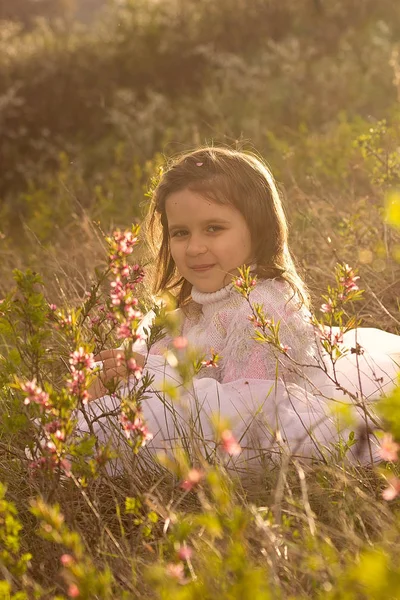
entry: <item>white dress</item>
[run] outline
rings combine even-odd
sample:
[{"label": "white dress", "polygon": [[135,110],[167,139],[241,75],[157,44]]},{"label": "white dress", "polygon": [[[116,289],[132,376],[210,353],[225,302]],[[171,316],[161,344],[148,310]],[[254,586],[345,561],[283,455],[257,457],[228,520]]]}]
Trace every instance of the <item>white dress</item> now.
[{"label": "white dress", "polygon": [[[213,350],[222,357],[217,367],[204,367],[188,387],[183,387],[177,369],[167,361],[165,351],[171,347],[172,338],[168,336],[151,347],[145,369],[154,379],[151,390],[142,404],[143,413],[153,438],[140,452],[143,456],[162,450],[168,452],[178,445],[183,445],[195,461],[200,455],[212,459],[217,449],[215,429],[231,429],[242,448],[240,455],[232,459],[237,469],[245,469],[265,456],[281,459],[282,453],[322,460],[337,449],[338,440],[346,441],[352,430],[360,441],[348,451],[350,459],[365,462],[377,459],[377,439],[361,433],[374,426],[373,404],[380,396],[393,388],[400,368],[400,337],[374,328],[360,328],[345,333],[340,347],[349,348],[348,354],[339,359],[334,368],[321,345],[319,336],[309,321],[309,312],[303,307],[300,311],[287,282],[275,280],[260,280],[250,295],[250,303],[262,304],[266,316],[280,322],[279,337],[282,344],[288,346],[287,355],[278,352],[271,344],[254,341],[254,326],[249,319],[251,309],[246,299],[230,285],[214,293],[201,293],[193,287],[191,303],[185,316],[180,309],[181,335],[210,359]],[[103,417],[103,413],[118,412],[118,401],[108,395],[88,405],[86,419],[79,418],[79,427],[82,432],[88,431],[87,418],[94,419],[93,430],[102,443],[109,441],[118,453],[120,467],[130,452],[116,415]],[[179,391],[179,399],[172,400],[165,390],[172,387]],[[142,340],[133,349],[146,355],[146,343]],[[149,313],[142,322],[141,331],[150,324],[154,314]],[[363,354],[351,353],[357,342],[363,348]],[[129,381],[124,391],[135,385]]]}]

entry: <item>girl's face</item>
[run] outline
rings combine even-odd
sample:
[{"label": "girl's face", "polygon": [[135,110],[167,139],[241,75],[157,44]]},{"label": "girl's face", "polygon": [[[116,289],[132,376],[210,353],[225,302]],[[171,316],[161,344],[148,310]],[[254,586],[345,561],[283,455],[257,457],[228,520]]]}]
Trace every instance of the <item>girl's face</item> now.
[{"label": "girl's face", "polygon": [[170,194],[166,199],[166,212],[170,241],[171,254],[180,275],[202,292],[213,292],[219,290],[230,282],[233,275],[237,274],[237,268],[244,264],[248,265],[252,263],[251,249],[251,234],[243,216],[234,206],[215,203],[192,191],[186,189]]}]

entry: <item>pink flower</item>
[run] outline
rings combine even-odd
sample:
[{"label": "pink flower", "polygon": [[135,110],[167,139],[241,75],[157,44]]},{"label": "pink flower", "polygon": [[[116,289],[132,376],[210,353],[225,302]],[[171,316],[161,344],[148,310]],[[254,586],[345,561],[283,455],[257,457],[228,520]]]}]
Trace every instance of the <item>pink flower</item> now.
[{"label": "pink flower", "polygon": [[189,470],[187,477],[180,485],[180,487],[186,491],[189,491],[193,489],[204,477],[204,472],[194,468]]},{"label": "pink flower", "polygon": [[395,462],[398,458],[398,452],[400,449],[400,444],[396,443],[393,438],[392,434],[385,434],[382,439],[380,447],[379,454],[382,459],[386,461]]},{"label": "pink flower", "polygon": [[186,546],[181,546],[178,552],[178,556],[180,560],[186,561],[191,559],[193,552],[193,550],[189,547],[185,545]]},{"label": "pink flower", "polygon": [[128,417],[125,413],[121,413],[120,417],[120,421],[123,428],[128,439],[130,438],[132,431],[141,437],[141,446],[143,446],[154,437],[149,431],[148,428],[144,422],[141,414],[138,410],[134,417]]},{"label": "pink flower", "polygon": [[75,584],[70,584],[68,588],[68,596],[71,598],[76,598],[80,596],[80,592],[78,586]]},{"label": "pink flower", "polygon": [[346,289],[346,293],[350,291],[354,291],[359,289],[355,282],[357,280],[361,278],[359,276],[355,276],[354,271],[350,268],[348,264],[344,264],[344,274],[339,280],[343,285]]},{"label": "pink flower", "polygon": [[290,349],[291,351],[291,347],[287,345],[280,344],[280,348],[282,352],[287,353]]},{"label": "pink flower", "polygon": [[177,336],[173,341],[173,345],[176,349],[181,350],[186,348],[188,344],[188,341],[185,337],[181,336]]},{"label": "pink flower", "polygon": [[142,376],[142,371],[143,371],[142,367],[138,366],[135,359],[132,356],[127,362],[127,366],[128,370],[132,373],[137,380],[139,380]]},{"label": "pink flower", "polygon": [[94,361],[93,353],[86,353],[83,347],[79,347],[79,349],[70,354],[70,358],[69,360],[70,364],[78,370],[85,369],[91,369],[95,366]]},{"label": "pink flower", "polygon": [[47,431],[50,433],[54,433],[60,428],[61,424],[58,420],[47,423],[45,426],[46,431]]},{"label": "pink flower", "polygon": [[171,578],[176,579],[179,581],[183,581],[184,577],[184,567],[182,563],[171,563],[167,564],[166,569],[167,573]]},{"label": "pink flower", "polygon": [[74,563],[74,558],[69,554],[63,554],[60,558],[60,560],[61,564],[65,567],[67,567]]},{"label": "pink flower", "polygon": [[134,245],[138,242],[138,238],[134,236],[131,231],[120,232],[118,230],[114,232],[114,240],[116,244],[116,252],[121,254],[128,255],[132,253]]},{"label": "pink flower", "polygon": [[62,314],[58,314],[59,320],[59,325],[61,329],[67,329],[72,326],[72,316],[69,314],[64,317],[63,318]]},{"label": "pink flower", "polygon": [[56,451],[56,447],[54,443],[55,442],[49,441],[46,443],[46,447],[51,453],[55,453]]},{"label": "pink flower", "polygon": [[125,339],[130,337],[132,333],[132,331],[128,323],[126,322],[122,324],[118,327],[117,333],[117,337],[120,339]]},{"label": "pink flower", "polygon": [[202,162],[198,162],[197,161],[196,166],[200,166],[198,167],[203,166],[204,163]]},{"label": "pink flower", "polygon": [[21,384],[21,388],[27,395],[24,401],[24,405],[28,405],[33,402],[42,406],[45,410],[51,406],[49,395],[36,385],[36,380],[35,378],[33,380]]},{"label": "pink flower", "polygon": [[387,501],[389,501],[395,499],[400,493],[400,479],[394,476],[393,476],[388,479],[389,486],[382,492],[382,497]]},{"label": "pink flower", "polygon": [[263,326],[268,327],[272,324],[272,320],[270,319],[266,319],[264,318],[262,323],[255,315],[252,314],[247,317],[250,322],[252,322],[255,327],[257,327],[262,328]]},{"label": "pink flower", "polygon": [[209,367],[216,368],[218,365],[219,355],[215,353],[212,353],[212,358],[208,360],[204,360],[201,362],[201,366],[211,368]]},{"label": "pink flower", "polygon": [[231,431],[232,430],[224,430],[221,434],[222,444],[223,450],[228,454],[232,456],[238,456],[242,450],[240,444],[236,440]]},{"label": "pink flower", "polygon": [[329,297],[328,303],[326,303],[322,304],[320,308],[321,312],[326,313],[331,313],[334,311],[333,302]]}]

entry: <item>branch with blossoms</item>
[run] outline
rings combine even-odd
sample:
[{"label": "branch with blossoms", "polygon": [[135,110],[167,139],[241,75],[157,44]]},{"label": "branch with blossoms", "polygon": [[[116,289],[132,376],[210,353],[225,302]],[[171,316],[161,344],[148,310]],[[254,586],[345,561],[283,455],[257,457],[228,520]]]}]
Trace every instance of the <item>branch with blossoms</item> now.
[{"label": "branch with blossoms", "polygon": [[[354,406],[362,410],[366,424],[370,421],[379,427],[380,423],[366,406],[360,385],[361,396],[350,391],[339,382],[336,370],[336,361],[350,351],[339,344],[343,343],[343,334],[359,325],[359,321],[347,313],[347,305],[352,302],[361,299],[362,293],[357,284],[359,278],[348,264],[336,266],[335,273],[336,287],[328,286],[328,294],[322,297],[325,301],[322,307],[322,321],[318,320],[315,315],[309,314],[309,321],[333,365],[331,373],[321,354],[318,364],[306,364],[298,361],[290,353],[291,348],[280,339],[280,322],[266,316],[262,305],[251,302],[250,296],[257,284],[257,277],[251,274],[250,267],[239,269],[240,276],[232,279],[233,286],[248,302],[251,312],[248,318],[255,328],[254,339],[259,342],[271,344],[278,352],[277,360],[279,355],[284,356],[294,372],[315,387],[312,380],[302,370],[311,366],[321,369],[338,390],[340,390],[351,399]],[[358,356],[364,352],[358,343],[355,348],[349,350]],[[334,325],[339,328],[336,333],[333,329]]]},{"label": "branch with blossoms", "polygon": [[[358,396],[345,388],[337,381],[336,372],[333,377],[322,360],[319,365],[302,363],[294,359],[290,352],[291,347],[280,339],[280,321],[276,322],[273,317],[269,318],[266,316],[262,304],[251,303],[250,294],[257,284],[257,276],[252,275],[249,266],[239,269],[240,276],[232,280],[233,286],[248,302],[251,313],[248,318],[255,328],[255,341],[271,344],[276,350],[288,360],[297,374],[305,377],[302,368],[311,366],[320,368],[335,385],[346,394],[358,405]],[[328,353],[335,361],[346,353],[346,349],[338,347],[344,332],[354,327],[356,322],[353,317],[349,317],[345,325],[343,305],[352,300],[360,299],[362,291],[358,295],[354,287],[350,285],[350,278],[344,276],[348,271],[348,266],[339,265],[336,271],[336,276],[338,284],[338,289],[329,287],[329,293],[341,298],[342,306],[338,318],[341,323],[341,334],[337,336],[322,323],[314,315],[310,314],[309,319],[324,347],[327,342],[331,340]],[[362,353],[361,347],[358,352]]]},{"label": "branch with blossoms", "polygon": [[[317,319],[315,315],[312,315],[311,322],[319,335],[322,345],[331,359],[333,366],[338,360],[349,351],[339,346],[343,341],[343,334],[350,330],[359,326],[362,321],[348,314],[347,307],[350,303],[362,299],[363,290],[360,290],[357,284],[359,277],[351,267],[347,264],[337,264],[335,270],[336,287],[328,286],[328,294],[321,297],[326,301],[319,307],[322,314],[321,319]],[[351,349],[351,352],[359,355],[364,352],[358,343],[355,348]],[[333,332],[333,327],[339,327],[339,332]]]},{"label": "branch with blossoms", "polygon": [[138,328],[143,315],[139,307],[139,302],[135,294],[137,284],[142,283],[145,273],[139,264],[130,264],[128,259],[138,242],[139,226],[135,224],[130,231],[123,232],[116,230],[112,236],[107,237],[110,270],[114,277],[110,284],[111,309],[117,325],[117,338],[123,341],[124,351],[117,355],[118,366],[125,366],[127,374],[131,376],[128,388],[128,394],[120,398],[121,404],[120,422],[123,430],[136,451],[148,441],[152,439],[152,435],[145,424],[141,404],[141,399],[150,382],[147,377],[140,388],[136,387],[142,378],[143,367],[138,364],[134,357],[133,344],[141,339]]},{"label": "branch with blossoms", "polygon": [[[142,417],[141,402],[145,392],[151,384],[151,377],[143,374],[143,366],[136,363],[132,346],[140,337],[137,331],[142,315],[136,295],[136,286],[143,281],[143,269],[137,264],[130,264],[131,254],[138,241],[138,225],[126,232],[116,231],[106,239],[108,246],[108,265],[102,274],[96,273],[99,282],[94,284],[82,307],[70,310],[47,303],[44,298],[39,324],[46,320],[57,341],[70,348],[66,357],[61,357],[69,372],[54,386],[35,377],[14,376],[14,387],[21,392],[23,410],[35,441],[29,444],[30,471],[32,475],[40,473],[55,475],[57,481],[62,474],[69,476],[73,468],[86,474],[88,467],[94,476],[99,466],[103,466],[111,456],[107,449],[102,447],[94,436],[77,435],[76,428],[78,411],[82,412],[87,423],[89,433],[94,434],[93,424],[87,413],[87,406],[91,398],[88,390],[99,372],[94,359],[94,345],[101,348],[105,338],[114,332],[117,338],[123,341],[123,348],[118,356],[119,365],[125,365],[129,386],[122,394],[117,381],[111,382],[108,390],[121,400],[117,414],[128,443],[136,450],[152,437]],[[3,318],[13,322],[11,311],[16,304],[8,301],[2,303]],[[101,305],[100,284],[112,275],[109,291]],[[26,280],[21,273],[19,278],[24,286],[37,285],[38,279],[32,277]],[[29,297],[38,307],[38,294],[30,293]],[[97,321],[92,315],[93,310],[98,312]],[[93,459],[93,446],[98,450]],[[25,312],[29,312],[29,302]],[[87,324],[92,327],[88,332]]]},{"label": "branch with blossoms", "polygon": [[40,471],[50,474],[64,474],[70,477],[71,471],[71,464],[70,459],[77,451],[81,442],[75,435],[75,424],[74,415],[77,409],[88,403],[89,398],[87,388],[93,376],[94,359],[92,354],[82,346],[70,354],[69,362],[70,366],[70,371],[66,378],[65,387],[58,393],[49,387],[49,391],[45,391],[37,384],[36,379],[23,382],[17,380],[16,387],[20,389],[24,396],[24,406],[38,407],[39,411],[34,410],[32,417],[37,416],[36,422],[39,427],[39,445],[35,450],[36,458],[29,464],[32,475]]}]

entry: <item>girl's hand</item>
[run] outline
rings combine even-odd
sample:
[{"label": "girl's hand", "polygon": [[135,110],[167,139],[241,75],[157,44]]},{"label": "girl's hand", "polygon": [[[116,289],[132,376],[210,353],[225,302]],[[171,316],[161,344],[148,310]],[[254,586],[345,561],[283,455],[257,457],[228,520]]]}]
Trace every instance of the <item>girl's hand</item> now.
[{"label": "girl's hand", "polygon": [[[129,378],[129,375],[125,363],[124,350],[113,349],[111,350],[104,350],[94,357],[95,362],[101,361],[104,364],[102,370],[88,389],[89,397],[90,395],[89,401],[91,401],[101,397],[109,393],[106,384],[115,378],[118,381]],[[144,367],[144,357],[140,354],[134,352],[132,356],[139,367]]]}]

